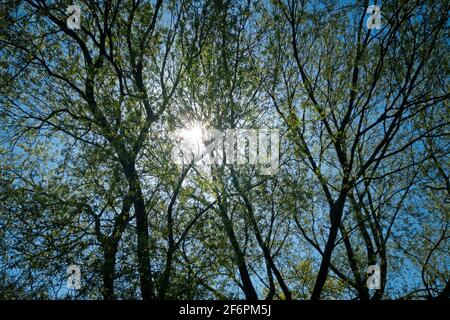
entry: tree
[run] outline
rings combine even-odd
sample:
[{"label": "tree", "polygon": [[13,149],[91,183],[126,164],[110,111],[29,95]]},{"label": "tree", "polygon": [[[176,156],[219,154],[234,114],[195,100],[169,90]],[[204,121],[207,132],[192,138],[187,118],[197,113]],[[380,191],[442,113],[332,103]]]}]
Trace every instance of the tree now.
[{"label": "tree", "polygon": [[[6,299],[260,299],[440,299],[449,297],[448,173],[448,59],[447,55],[449,4],[445,1],[388,1],[381,3],[381,29],[367,29],[369,3],[313,0],[236,1],[172,0],[132,0],[80,1],[81,23],[78,29],[68,24],[70,1],[10,0],[1,2],[0,19],[0,286]],[[187,139],[189,148],[205,149],[214,142],[213,129],[225,134],[228,130],[278,130],[280,139],[277,172],[261,176],[261,164],[230,164],[234,150],[215,148],[200,161],[189,159],[179,164],[173,157]],[[66,287],[68,265],[79,264],[82,269],[82,288],[76,291]],[[379,265],[381,289],[373,291],[367,286],[367,267]],[[251,131],[239,151],[250,158]],[[205,165],[206,158],[221,159]]]}]

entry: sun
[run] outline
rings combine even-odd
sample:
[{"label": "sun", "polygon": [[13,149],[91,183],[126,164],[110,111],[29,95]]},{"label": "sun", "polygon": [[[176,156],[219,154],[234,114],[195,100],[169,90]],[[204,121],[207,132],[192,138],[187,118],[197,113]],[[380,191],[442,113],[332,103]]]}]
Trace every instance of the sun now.
[{"label": "sun", "polygon": [[203,137],[204,135],[205,129],[201,122],[197,121],[190,123],[187,127],[177,130],[177,136],[181,139],[183,143],[189,146],[190,151],[194,154],[199,154],[204,147]]},{"label": "sun", "polygon": [[181,129],[180,134],[180,136],[188,142],[196,145],[198,144],[202,144],[203,129],[201,125],[197,124],[196,124],[189,128],[187,128]]}]

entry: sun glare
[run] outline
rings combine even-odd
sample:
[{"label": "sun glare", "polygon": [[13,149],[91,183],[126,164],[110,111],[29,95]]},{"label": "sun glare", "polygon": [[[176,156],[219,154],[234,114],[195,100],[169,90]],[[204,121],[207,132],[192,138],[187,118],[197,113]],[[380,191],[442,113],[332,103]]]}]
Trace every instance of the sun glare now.
[{"label": "sun glare", "polygon": [[197,153],[202,149],[203,145],[203,137],[204,129],[201,123],[199,122],[195,122],[193,123],[187,127],[179,130],[178,135],[183,141],[183,142],[187,144],[192,148],[191,150],[195,153]]}]

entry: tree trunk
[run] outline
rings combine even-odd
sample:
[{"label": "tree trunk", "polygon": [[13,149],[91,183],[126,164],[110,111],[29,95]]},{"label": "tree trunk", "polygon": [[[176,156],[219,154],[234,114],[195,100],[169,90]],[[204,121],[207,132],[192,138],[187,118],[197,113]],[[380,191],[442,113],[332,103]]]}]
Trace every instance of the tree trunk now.
[{"label": "tree trunk", "polygon": [[263,252],[263,255],[268,265],[273,272],[284,294],[286,300],[292,300],[292,296],[290,291],[285,282],[273,259],[269,248],[266,244],[263,239],[256,220],[253,207],[248,198],[241,188],[238,181],[233,169],[231,169],[234,184],[243,200],[247,210],[247,217],[253,229],[258,243]]},{"label": "tree trunk", "polygon": [[115,300],[114,287],[115,269],[117,249],[118,249],[118,241],[113,241],[106,244],[104,248],[104,259],[102,268],[103,278],[103,294],[104,300]]},{"label": "tree trunk", "polygon": [[163,300],[166,298],[166,294],[169,288],[171,272],[172,270],[173,250],[169,249],[167,255],[166,261],[166,265],[164,271],[162,275],[162,279],[160,284],[159,289],[158,299]]},{"label": "tree trunk", "polygon": [[149,251],[149,241],[148,222],[145,209],[145,206],[140,186],[138,186],[134,203],[135,213],[136,217],[137,235],[137,248],[138,262],[140,278],[141,289],[142,299],[147,300],[154,298],[153,285],[151,275],[151,271]]},{"label": "tree trunk", "polygon": [[341,191],[338,199],[332,206],[330,210],[330,216],[331,226],[330,231],[324,251],[322,257],[322,259],[318,274],[313,291],[311,296],[311,300],[316,300],[320,299],[320,296],[326,281],[331,261],[332,253],[334,249],[337,235],[341,221],[342,216],[347,193]]},{"label": "tree trunk", "polygon": [[138,268],[140,279],[141,295],[144,300],[149,300],[154,298],[153,286],[149,250],[149,242],[148,219],[146,213],[144,200],[138,175],[135,168],[134,161],[128,161],[126,162],[122,162],[132,196],[136,219],[137,237],[137,246]]},{"label": "tree trunk", "polygon": [[246,264],[244,255],[240,247],[237,239],[233,229],[232,223],[227,214],[219,203],[219,209],[223,224],[224,224],[225,230],[230,240],[232,248],[234,252],[236,261],[240,275],[243,287],[243,290],[247,300],[258,300],[258,297],[251,280]]}]

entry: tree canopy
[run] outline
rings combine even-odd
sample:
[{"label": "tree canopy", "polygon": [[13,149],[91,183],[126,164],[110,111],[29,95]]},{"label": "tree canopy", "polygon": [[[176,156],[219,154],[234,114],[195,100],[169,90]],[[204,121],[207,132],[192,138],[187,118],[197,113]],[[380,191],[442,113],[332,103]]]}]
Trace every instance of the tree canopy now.
[{"label": "tree canopy", "polygon": [[[370,1],[262,0],[99,0],[85,1],[3,0],[0,9],[0,299],[248,299],[252,300],[333,299],[448,299],[450,295],[450,149],[448,24],[450,7],[449,1],[384,1],[379,5],[382,22],[373,29],[367,21],[371,18]],[[214,140],[207,133],[214,129],[219,133],[241,132],[243,156],[251,163],[233,163],[232,156],[217,148],[204,156],[223,161],[175,161],[174,153],[183,141],[204,149]],[[264,174],[263,164],[251,162],[253,138],[261,151],[270,146],[278,169]],[[82,277],[79,289],[68,287],[68,266],[79,265]],[[274,149],[274,139],[266,146],[257,134],[274,131],[280,146]],[[376,265],[379,287],[370,288],[368,267]],[[73,12],[67,8],[74,5],[79,7],[79,27],[70,23]]]}]

